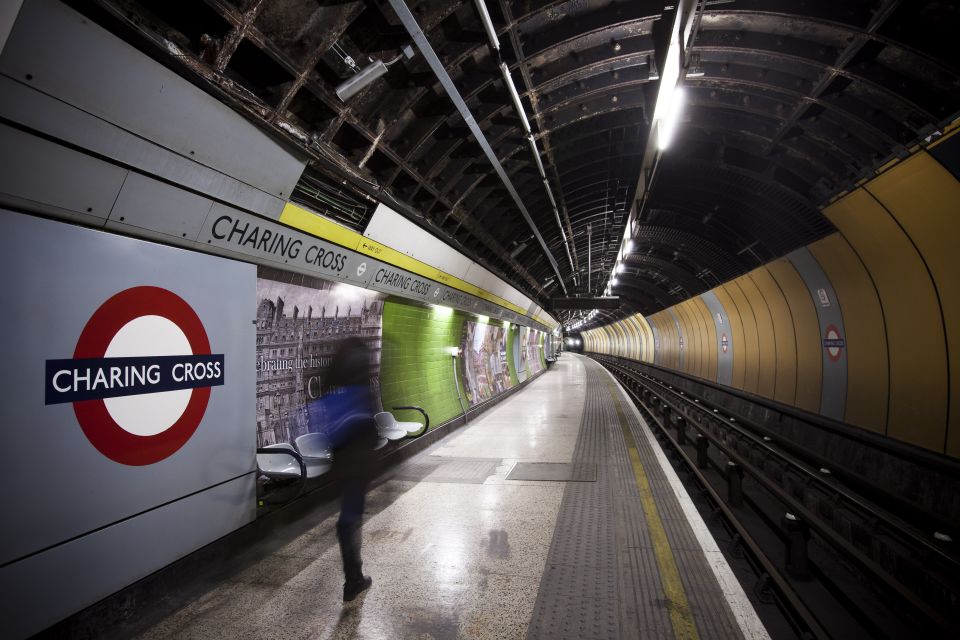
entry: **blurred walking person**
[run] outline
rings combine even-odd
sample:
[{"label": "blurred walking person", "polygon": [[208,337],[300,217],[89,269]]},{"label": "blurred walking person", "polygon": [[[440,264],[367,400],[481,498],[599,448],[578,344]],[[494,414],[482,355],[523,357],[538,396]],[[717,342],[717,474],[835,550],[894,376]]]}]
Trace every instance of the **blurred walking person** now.
[{"label": "blurred walking person", "polygon": [[372,585],[372,578],[363,574],[361,554],[361,531],[366,489],[375,472],[375,449],[377,434],[374,416],[376,410],[371,383],[370,351],[360,338],[350,337],[341,341],[338,345],[327,373],[325,395],[309,407],[312,427],[315,421],[321,421],[321,430],[329,436],[333,450],[333,473],[341,493],[341,506],[336,528],[343,564],[345,579],[342,599],[348,603]]}]

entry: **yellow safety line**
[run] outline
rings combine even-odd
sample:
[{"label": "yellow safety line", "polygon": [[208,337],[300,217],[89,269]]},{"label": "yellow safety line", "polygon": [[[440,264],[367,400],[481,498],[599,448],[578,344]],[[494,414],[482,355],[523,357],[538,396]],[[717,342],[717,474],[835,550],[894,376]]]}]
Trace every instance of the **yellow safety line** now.
[{"label": "yellow safety line", "polygon": [[606,383],[613,399],[626,443],[648,528],[653,545],[663,589],[667,599],[671,623],[676,640],[698,640],[698,634],[691,610],[673,553],[657,508],[651,488],[634,439],[630,429],[616,389],[608,379]]}]

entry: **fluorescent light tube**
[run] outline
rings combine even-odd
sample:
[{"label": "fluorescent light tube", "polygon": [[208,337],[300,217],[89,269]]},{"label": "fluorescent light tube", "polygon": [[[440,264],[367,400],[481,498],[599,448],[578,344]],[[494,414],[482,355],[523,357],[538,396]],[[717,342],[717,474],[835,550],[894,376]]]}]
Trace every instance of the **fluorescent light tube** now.
[{"label": "fluorescent light tube", "polygon": [[501,63],[500,67],[506,84],[511,95],[516,110],[521,120],[525,132],[529,135],[531,131],[530,125],[528,121],[519,95],[513,81],[508,67],[506,63]]},{"label": "fluorescent light tube", "polygon": [[498,38],[491,18],[483,0],[475,0],[475,4],[479,13],[481,20],[486,31],[491,45],[495,51],[499,51],[500,46]]}]

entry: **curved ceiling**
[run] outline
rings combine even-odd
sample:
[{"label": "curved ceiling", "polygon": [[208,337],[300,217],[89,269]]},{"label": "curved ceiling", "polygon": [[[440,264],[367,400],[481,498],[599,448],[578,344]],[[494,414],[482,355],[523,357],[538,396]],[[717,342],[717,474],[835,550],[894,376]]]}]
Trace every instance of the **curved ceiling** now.
[{"label": "curved ceiling", "polygon": [[[393,61],[412,40],[388,2],[328,0],[213,0],[174,4],[161,0],[102,0],[77,7],[221,96],[227,102],[303,149],[312,158],[298,196],[349,225],[363,227],[372,199],[383,200],[480,261],[545,306],[565,288],[571,294],[601,294],[613,268],[628,214],[638,199],[637,189],[658,86],[655,61],[662,59],[673,1],[624,0],[485,0],[500,42],[499,55],[491,48],[475,1],[406,2],[513,184],[558,267],[563,287],[534,233],[422,55],[397,60],[385,75],[343,103],[334,89],[371,60]],[[950,39],[960,20],[960,3],[870,0],[700,0],[686,72],[687,107],[675,142],[662,156],[640,215],[632,251],[613,291],[624,303],[619,311],[598,314],[593,325],[636,311],[651,313],[703,291],[833,231],[817,207],[954,120],[960,107],[960,59]],[[555,214],[498,63],[507,63],[533,133],[559,213]],[[169,56],[170,41],[186,55]],[[560,310],[558,320],[572,320],[572,314]]]}]

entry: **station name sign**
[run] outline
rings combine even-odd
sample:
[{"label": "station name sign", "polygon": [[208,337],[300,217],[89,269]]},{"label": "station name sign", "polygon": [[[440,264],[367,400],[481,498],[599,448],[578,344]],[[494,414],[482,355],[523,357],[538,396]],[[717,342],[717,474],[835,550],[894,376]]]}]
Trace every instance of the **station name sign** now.
[{"label": "station name sign", "polygon": [[236,247],[245,252],[269,256],[287,263],[293,261],[331,275],[340,275],[347,263],[348,254],[333,245],[318,241],[305,241],[303,237],[285,230],[282,226],[234,214],[222,214],[214,219],[209,234],[223,245]]},{"label": "station name sign", "polygon": [[[384,251],[380,245],[365,240],[361,245],[367,255],[325,241],[290,227],[219,204],[214,206],[197,241],[235,253],[239,253],[270,264],[356,285],[426,302],[449,305],[470,312],[508,319],[512,313],[498,305],[462,291],[376,259]],[[438,270],[434,275],[442,281],[448,278]],[[522,322],[527,319],[515,314],[516,321]]]},{"label": "station name sign", "polygon": [[63,359],[46,360],[45,401],[47,405],[205,387],[224,385],[224,355],[204,355]]}]

